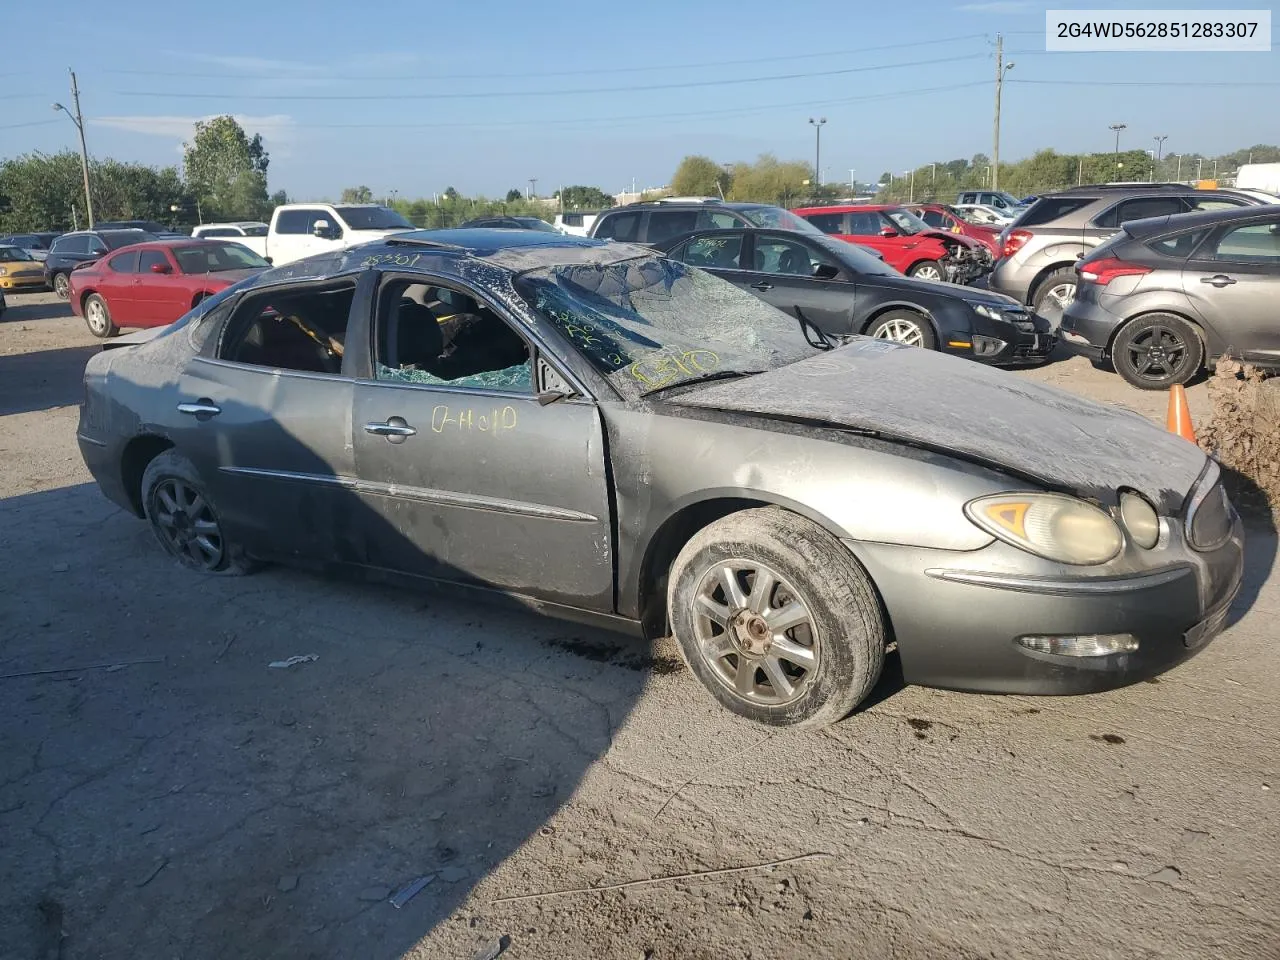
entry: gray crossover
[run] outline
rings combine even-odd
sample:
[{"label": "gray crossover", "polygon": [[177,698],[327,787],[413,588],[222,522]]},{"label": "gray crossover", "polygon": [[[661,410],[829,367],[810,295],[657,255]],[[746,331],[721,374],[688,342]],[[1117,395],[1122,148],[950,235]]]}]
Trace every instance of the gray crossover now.
[{"label": "gray crossover", "polygon": [[673,632],[689,668],[723,706],[763,723],[816,726],[839,720],[874,688],[889,644],[896,644],[907,681],[972,690],[1048,694],[1089,692],[1153,676],[1192,655],[1220,630],[1241,579],[1243,535],[1214,463],[1197,448],[1129,412],[1088,402],[986,367],[886,340],[827,336],[726,282],[643,247],[529,231],[420,231],[272,269],[212,297],[171,327],[117,341],[88,362],[78,435],[84,459],[106,495],[143,519],[172,558],[198,571],[237,574],[263,560],[354,569],[414,582],[439,581],[520,600],[536,609],[657,637]]},{"label": "gray crossover", "polygon": [[1116,233],[1122,224],[1131,220],[1203,210],[1232,208],[1261,203],[1256,198],[1228,191],[1197,190],[1181,184],[1091,185],[1041,197],[1001,233],[999,257],[988,279],[989,287],[1034,307],[1036,313],[1050,315],[1065,308],[1074,295],[1076,283],[1075,264],[1079,258]]}]

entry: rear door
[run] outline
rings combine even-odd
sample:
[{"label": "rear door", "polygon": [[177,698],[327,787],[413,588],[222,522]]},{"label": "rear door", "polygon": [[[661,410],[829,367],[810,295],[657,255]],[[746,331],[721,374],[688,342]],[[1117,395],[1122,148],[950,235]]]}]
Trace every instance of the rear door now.
[{"label": "rear door", "polygon": [[[594,401],[578,388],[575,396],[542,405],[535,396],[548,377],[569,383],[563,371],[550,373],[523,324],[512,322],[503,308],[455,281],[433,280],[421,306],[404,297],[423,286],[424,276],[384,277],[377,300],[370,377],[355,384],[352,438],[363,521],[360,563],[470,584],[602,612],[613,609],[613,554],[602,422]],[[572,336],[591,337],[592,331],[574,326]]]},{"label": "rear door", "polygon": [[101,278],[98,284],[98,292],[105,300],[114,322],[118,325],[131,326],[137,323],[139,318],[139,306],[136,299],[135,286],[140,251],[132,250],[116,254],[104,260],[98,269]]},{"label": "rear door", "polygon": [[1220,227],[1199,249],[1187,263],[1183,272],[1184,291],[1203,320],[1221,339],[1220,349],[1234,356],[1274,363],[1280,360],[1280,286],[1280,215],[1265,220]]},{"label": "rear door", "polygon": [[347,559],[361,519],[355,511],[350,425],[353,380],[346,374],[344,341],[356,284],[348,280],[273,287],[222,304],[205,322],[221,326],[179,377],[176,399],[180,424],[172,435],[178,449],[195,463],[231,533],[252,552],[307,563]]}]

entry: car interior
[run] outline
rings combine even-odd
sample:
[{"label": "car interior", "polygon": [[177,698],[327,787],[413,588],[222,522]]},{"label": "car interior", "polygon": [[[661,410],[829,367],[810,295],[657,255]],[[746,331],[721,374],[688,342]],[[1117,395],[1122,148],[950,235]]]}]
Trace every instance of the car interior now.
[{"label": "car interior", "polygon": [[349,284],[338,288],[253,296],[238,308],[230,321],[219,352],[221,358],[234,362],[274,368],[338,375],[341,371],[344,343],[355,286]]},{"label": "car interior", "polygon": [[532,391],[532,366],[529,346],[502,317],[470,295],[444,286],[398,281],[387,282],[380,293],[375,356],[377,378],[424,384]]}]

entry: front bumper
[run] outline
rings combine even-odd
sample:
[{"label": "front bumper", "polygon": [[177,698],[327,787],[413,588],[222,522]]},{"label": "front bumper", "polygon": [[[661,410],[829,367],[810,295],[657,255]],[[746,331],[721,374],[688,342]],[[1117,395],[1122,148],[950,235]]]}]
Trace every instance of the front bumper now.
[{"label": "front bumper", "polygon": [[43,272],[37,273],[0,276],[0,288],[12,292],[17,292],[23,290],[30,290],[43,288],[46,284]]},{"label": "front bumper", "polygon": [[970,320],[970,329],[964,332],[943,331],[941,346],[944,352],[965,356],[983,363],[995,365],[1018,365],[1042,363],[1047,360],[1055,348],[1058,339],[1045,319],[1030,313],[1009,313],[1000,321],[975,313]]},{"label": "front bumper", "polygon": [[[1243,528],[1237,515],[1228,542],[1210,553],[1196,553],[1183,546],[1167,548],[1169,563],[1151,569],[1106,577],[1076,574],[1048,576],[1019,574],[1010,569],[1008,549],[999,543],[969,555],[880,544],[847,543],[871,574],[885,602],[907,682],[956,690],[1033,695],[1081,694],[1115,688],[1154,677],[1197,654],[1222,630],[1243,576]],[[1093,657],[1069,657],[1030,651],[1014,641],[1028,635],[1084,636],[1094,634],[1130,634],[1138,640],[1137,651]]]}]

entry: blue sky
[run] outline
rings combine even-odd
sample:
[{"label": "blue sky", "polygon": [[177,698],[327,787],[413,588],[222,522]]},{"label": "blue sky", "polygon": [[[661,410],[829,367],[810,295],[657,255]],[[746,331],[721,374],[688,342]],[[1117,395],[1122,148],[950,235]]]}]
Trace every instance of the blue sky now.
[{"label": "blue sky", "polygon": [[[825,180],[874,179],[882,172],[991,151],[994,34],[1004,32],[1006,59],[1016,62],[1004,94],[1002,158],[1013,160],[1043,146],[1066,151],[1111,149],[1110,122],[1126,122],[1122,146],[1150,148],[1155,134],[1168,135],[1163,151],[1216,153],[1280,139],[1272,104],[1280,93],[1280,53],[1045,53],[1044,10],[1054,8],[1132,8],[1136,3],[1025,3],[1020,0],[869,2],[663,0],[618,5],[567,0],[349,3],[221,0],[215,4],[6,3],[0,67],[0,156],[73,147],[75,127],[48,105],[68,98],[68,65],[78,71],[91,153],[159,165],[177,162],[194,118],[230,112],[268,141],[271,187],[301,198],[335,197],[345,185],[368,184],[377,194],[430,195],[452,185],[464,193],[500,194],[535,177],[543,195],[566,183],[596,184],[609,192],[665,183],[682,155],[699,152],[725,163],[770,151],[785,159],[813,159],[812,115],[826,116],[821,147]],[[1226,86],[1126,86],[1141,81],[1215,82]],[[1223,4],[1161,1],[1160,8],[1218,8]]]}]

